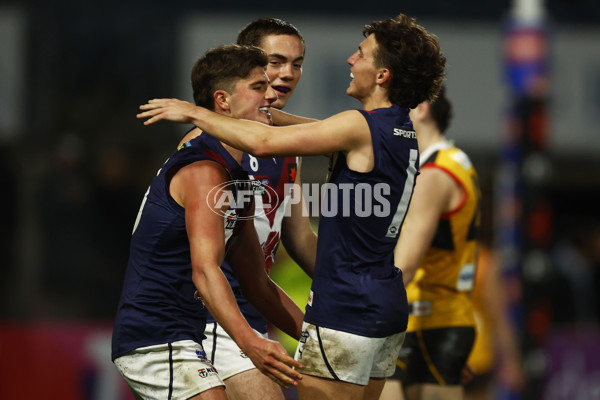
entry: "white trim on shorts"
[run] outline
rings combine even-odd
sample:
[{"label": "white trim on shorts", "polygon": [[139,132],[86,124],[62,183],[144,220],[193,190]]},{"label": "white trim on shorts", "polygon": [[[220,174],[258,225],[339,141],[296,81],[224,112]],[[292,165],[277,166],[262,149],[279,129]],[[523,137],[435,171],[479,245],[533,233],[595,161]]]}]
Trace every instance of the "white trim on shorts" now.
[{"label": "white trim on shorts", "polygon": [[183,340],[176,342],[139,348],[128,353],[114,360],[115,365],[129,386],[136,399],[154,400],[187,399],[212,388],[225,385],[216,370],[207,358],[201,345],[191,340]]},{"label": "white trim on shorts", "polygon": [[[236,343],[217,322],[207,323],[204,333],[207,338],[203,342],[203,346],[206,352],[208,358],[218,371],[221,378],[225,380],[240,373],[257,368],[250,359],[239,347]],[[264,338],[268,336],[255,330],[256,334]]]},{"label": "white trim on shorts", "polygon": [[379,338],[366,337],[322,327],[303,322],[302,333],[295,355],[295,359],[302,363],[303,367],[300,372],[304,374],[358,384],[364,386],[368,384],[370,378],[386,378],[393,375],[396,367],[396,362],[405,337],[405,331],[387,337]]}]

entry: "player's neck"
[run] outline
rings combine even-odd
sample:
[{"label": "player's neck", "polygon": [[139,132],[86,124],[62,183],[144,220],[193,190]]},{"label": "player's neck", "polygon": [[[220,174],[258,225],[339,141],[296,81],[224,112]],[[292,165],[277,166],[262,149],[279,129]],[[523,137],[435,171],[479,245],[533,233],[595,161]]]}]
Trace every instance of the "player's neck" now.
[{"label": "player's neck", "polygon": [[365,110],[369,111],[382,108],[387,108],[392,107],[392,103],[388,101],[368,101],[362,103],[362,108]]},{"label": "player's neck", "polygon": [[416,130],[417,137],[418,141],[419,152],[423,153],[426,150],[430,147],[435,144],[446,140],[444,136],[436,129],[430,128],[420,127],[420,129]]},{"label": "player's neck", "polygon": [[392,104],[388,97],[386,92],[381,88],[377,86],[377,89],[373,91],[370,95],[360,100],[362,104],[362,108],[368,111],[381,108],[388,108],[392,106]]}]

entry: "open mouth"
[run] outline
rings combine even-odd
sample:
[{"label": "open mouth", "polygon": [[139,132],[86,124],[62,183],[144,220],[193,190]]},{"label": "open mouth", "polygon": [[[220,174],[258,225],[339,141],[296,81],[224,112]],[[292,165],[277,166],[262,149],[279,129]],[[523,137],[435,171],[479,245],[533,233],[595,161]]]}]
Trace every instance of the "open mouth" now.
[{"label": "open mouth", "polygon": [[273,86],[272,88],[278,92],[284,94],[284,95],[291,91],[292,90],[288,87],[282,86]]},{"label": "open mouth", "polygon": [[272,125],[272,119],[271,115],[269,111],[270,107],[266,106],[267,107],[261,107],[259,108],[259,112],[264,114],[267,117],[269,126],[270,125]]}]

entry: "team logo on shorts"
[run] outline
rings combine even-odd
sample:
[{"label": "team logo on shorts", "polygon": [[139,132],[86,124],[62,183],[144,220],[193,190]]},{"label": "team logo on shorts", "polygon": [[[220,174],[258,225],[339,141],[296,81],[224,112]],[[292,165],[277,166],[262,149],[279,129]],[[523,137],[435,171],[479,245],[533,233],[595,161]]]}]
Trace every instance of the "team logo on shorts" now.
[{"label": "team logo on shorts", "polygon": [[196,349],[195,352],[198,358],[204,362],[207,362],[208,360],[206,354],[203,350],[200,350]]},{"label": "team logo on shorts", "polygon": [[234,229],[236,225],[238,218],[238,214],[233,210],[228,210],[225,214],[225,229]]},{"label": "team logo on shorts", "polygon": [[307,331],[302,331],[301,336],[301,338],[299,340],[300,343],[306,343],[306,342],[308,339],[309,335]]},{"label": "team logo on shorts", "polygon": [[240,357],[246,359],[249,357],[241,350],[240,351]]},{"label": "team logo on shorts", "polygon": [[217,373],[217,372],[216,368],[212,367],[208,368],[203,368],[198,370],[199,375],[201,378],[205,378],[211,375],[216,375]]}]

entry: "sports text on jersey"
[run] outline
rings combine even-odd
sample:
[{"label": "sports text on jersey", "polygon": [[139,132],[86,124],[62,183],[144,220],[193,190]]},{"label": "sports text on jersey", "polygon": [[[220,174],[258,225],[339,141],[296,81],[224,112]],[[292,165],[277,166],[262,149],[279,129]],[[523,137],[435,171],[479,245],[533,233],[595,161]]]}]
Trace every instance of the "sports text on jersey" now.
[{"label": "sports text on jersey", "polygon": [[406,130],[398,128],[394,128],[393,130],[393,134],[394,136],[398,136],[409,139],[416,139],[416,135],[415,131]]}]

